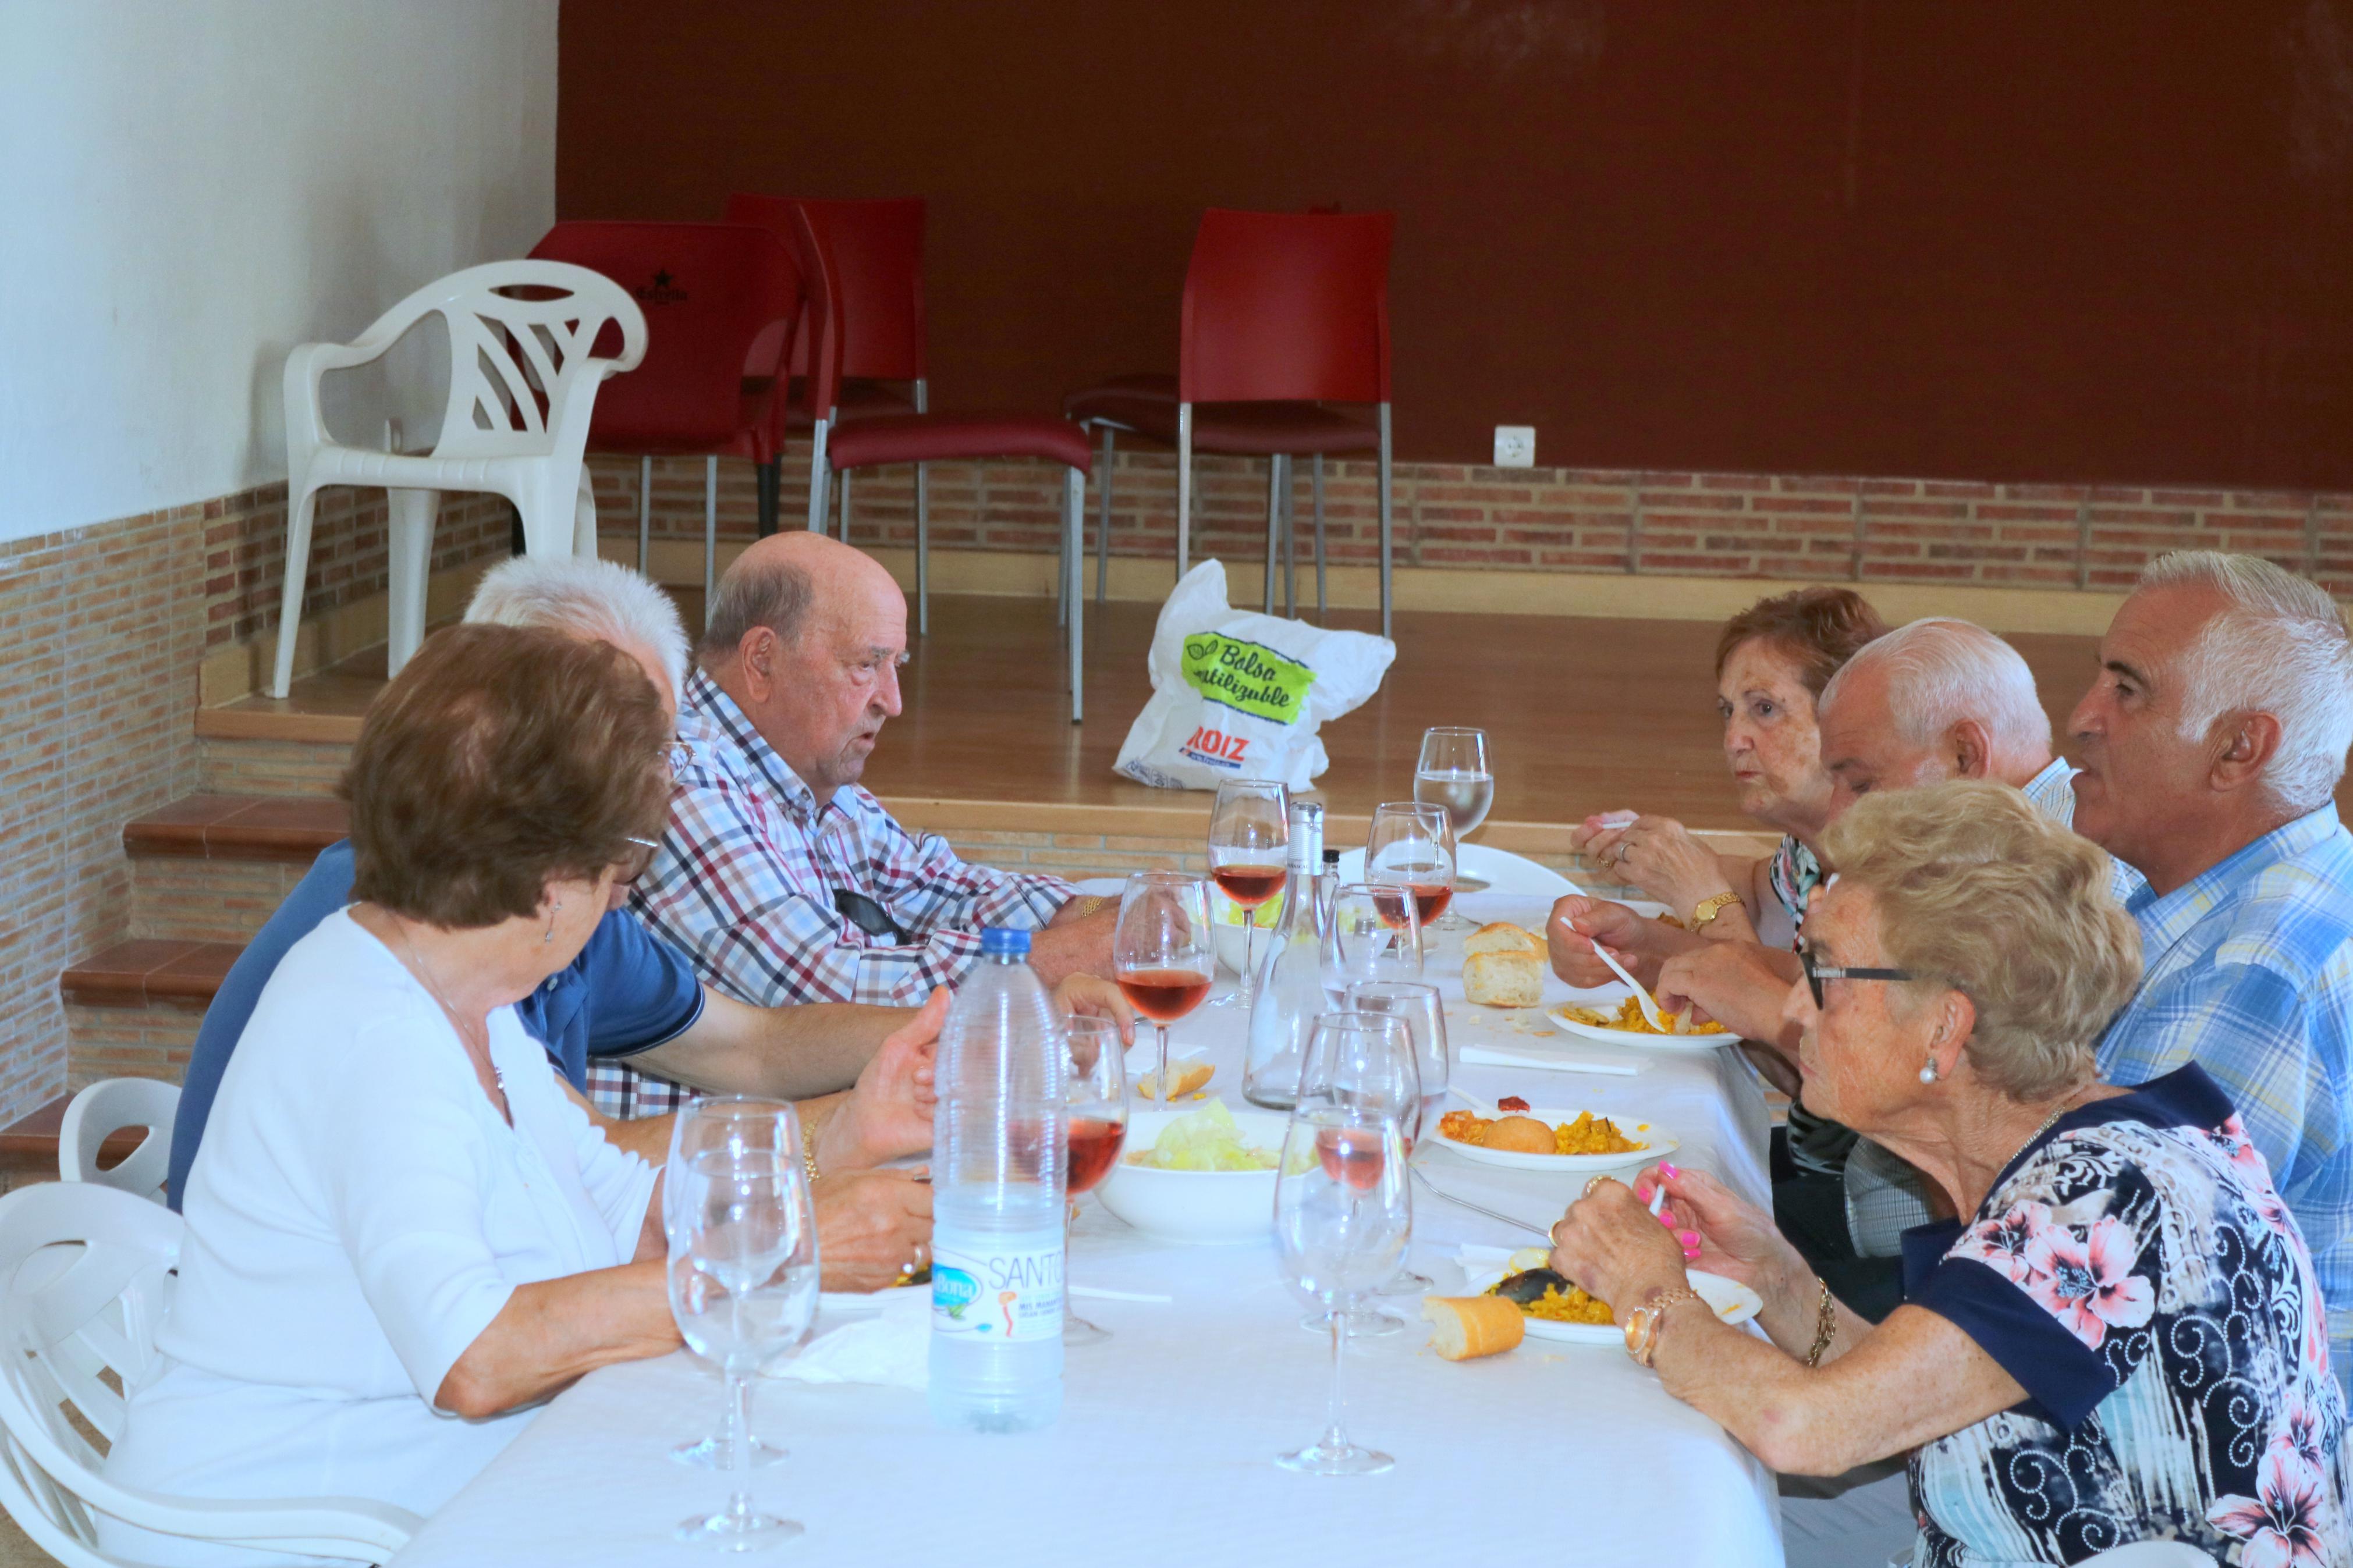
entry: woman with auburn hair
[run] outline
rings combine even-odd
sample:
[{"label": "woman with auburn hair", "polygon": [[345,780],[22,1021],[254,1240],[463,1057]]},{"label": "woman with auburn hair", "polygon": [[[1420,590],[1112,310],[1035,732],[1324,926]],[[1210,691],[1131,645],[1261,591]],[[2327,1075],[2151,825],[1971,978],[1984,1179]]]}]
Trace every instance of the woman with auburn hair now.
[{"label": "woman with auburn hair", "polygon": [[[186,1190],[176,1298],[157,1338],[164,1371],[131,1394],[126,1429],[108,1459],[111,1479],[199,1499],[356,1495],[429,1514],[515,1436],[534,1405],[597,1365],[666,1352],[680,1343],[667,1304],[656,1169],[602,1138],[511,1006],[570,963],[650,855],[667,820],[669,717],[648,675],[617,647],[543,630],[464,625],[432,637],[369,710],[346,777],[355,860],[354,901],[296,943],[271,976],[228,1067]],[[107,1521],[108,1547],[155,1563],[278,1561],[273,1555],[146,1533]]]},{"label": "woman with auburn hair", "polygon": [[[1862,798],[1826,832],[1824,848],[1838,870],[1813,900],[1786,1016],[1801,1029],[1800,1063],[1810,1100],[1932,1176],[1961,1217],[1906,1233],[1905,1301],[1876,1327],[1845,1309],[1763,1215],[1710,1176],[1660,1164],[1627,1185],[1598,1179],[1555,1228],[1554,1268],[1612,1306],[1635,1358],[1779,1472],[1827,1476],[1907,1451],[1919,1564],[2068,1563],[2135,1541],[2180,1541],[2220,1560],[2300,1568],[2347,1562],[2352,1458],[2312,1258],[2226,1096],[2194,1063],[2129,1090],[2096,1079],[2093,1043],[2141,971],[2137,927],[2111,894],[2106,858],[2005,786],[1960,781]],[[1695,1267],[1744,1280],[1762,1295],[1767,1343],[1719,1322],[1686,1285],[1683,1247],[1643,1205],[1663,1185],[1666,1226],[1702,1237]]]}]

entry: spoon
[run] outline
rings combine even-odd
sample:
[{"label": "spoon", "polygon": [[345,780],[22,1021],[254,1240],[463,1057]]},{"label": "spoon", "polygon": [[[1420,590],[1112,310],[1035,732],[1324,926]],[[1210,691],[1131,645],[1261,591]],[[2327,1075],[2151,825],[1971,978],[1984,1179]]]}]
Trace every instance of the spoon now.
[{"label": "spoon", "polygon": [[1607,947],[1598,942],[1592,942],[1593,949],[1617,976],[1631,988],[1644,1017],[1651,1028],[1662,1034],[1671,1032],[1669,1026],[1663,1020],[1661,1010],[1646,987],[1641,984]]}]

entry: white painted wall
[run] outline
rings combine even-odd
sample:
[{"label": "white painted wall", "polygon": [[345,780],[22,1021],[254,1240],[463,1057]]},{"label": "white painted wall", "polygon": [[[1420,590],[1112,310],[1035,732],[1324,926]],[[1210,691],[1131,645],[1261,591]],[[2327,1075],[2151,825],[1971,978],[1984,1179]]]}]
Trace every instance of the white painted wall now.
[{"label": "white painted wall", "polygon": [[[75,527],[237,491],[285,476],[280,380],[286,352],[301,341],[347,340],[418,285],[469,264],[523,253],[553,221],[558,0],[0,0],[0,541]],[[423,386],[439,355],[405,342],[389,381],[338,389],[337,432],[380,431],[387,409],[428,440],[438,403]]]}]

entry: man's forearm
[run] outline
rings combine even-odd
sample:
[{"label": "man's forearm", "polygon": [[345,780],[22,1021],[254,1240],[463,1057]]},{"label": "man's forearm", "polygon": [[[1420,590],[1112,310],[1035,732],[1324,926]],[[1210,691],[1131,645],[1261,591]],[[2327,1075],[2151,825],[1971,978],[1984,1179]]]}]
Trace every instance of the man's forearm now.
[{"label": "man's forearm", "polygon": [[913,1016],[910,1009],[847,1003],[816,1003],[759,1009],[708,991],[703,1016],[681,1037],[630,1059],[633,1064],[699,1090],[800,1100],[849,1089],[887,1036]]}]

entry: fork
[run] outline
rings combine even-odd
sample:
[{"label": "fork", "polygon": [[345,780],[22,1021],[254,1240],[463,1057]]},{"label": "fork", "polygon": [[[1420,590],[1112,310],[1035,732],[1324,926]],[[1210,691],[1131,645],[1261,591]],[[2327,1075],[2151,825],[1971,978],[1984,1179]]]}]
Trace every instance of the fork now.
[{"label": "fork", "polygon": [[1433,1195],[1442,1200],[1537,1237],[1549,1242],[1552,1237],[1550,1232],[1507,1215],[1482,1206],[1449,1193],[1436,1185],[1419,1166],[1410,1166],[1411,1173]]},{"label": "fork", "polygon": [[1617,976],[1631,988],[1645,1019],[1652,1028],[1662,1034],[1683,1032],[1679,1029],[1672,1031],[1662,1018],[1662,1011],[1647,988],[1643,986],[1605,945],[1596,942],[1590,945]]}]

